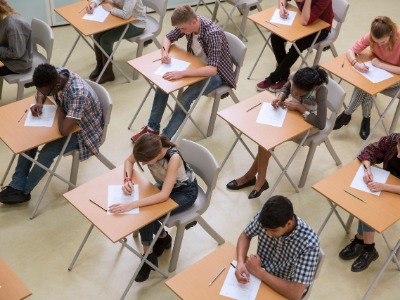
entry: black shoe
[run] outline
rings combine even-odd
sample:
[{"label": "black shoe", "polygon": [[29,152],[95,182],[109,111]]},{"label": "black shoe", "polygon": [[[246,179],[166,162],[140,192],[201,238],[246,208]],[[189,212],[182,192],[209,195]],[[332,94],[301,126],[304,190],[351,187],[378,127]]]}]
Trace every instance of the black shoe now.
[{"label": "black shoe", "polygon": [[158,238],[153,247],[153,252],[156,257],[160,257],[164,251],[166,249],[170,249],[172,244],[172,239],[170,235],[166,231],[167,236],[163,238]]},{"label": "black shoe", "polygon": [[370,133],[370,118],[366,118],[364,117],[361,124],[360,133],[359,131],[360,137],[364,140],[366,140],[368,137]]},{"label": "black shoe", "polygon": [[344,260],[350,260],[355,258],[359,256],[364,249],[364,244],[359,242],[355,239],[353,239],[350,244],[349,244],[342,249],[339,254],[339,257]]},{"label": "black shoe", "polygon": [[0,193],[0,202],[4,204],[16,204],[26,202],[30,200],[32,195],[28,194],[24,194],[23,191],[18,190],[13,188],[10,186],[5,186],[7,187],[3,187]]},{"label": "black shoe", "polygon": [[256,181],[256,177],[253,178],[241,185],[238,185],[236,181],[237,180],[233,180],[229,182],[226,186],[228,189],[233,190],[239,190],[244,188],[247,187],[255,185]]},{"label": "black shoe", "polygon": [[[151,267],[145,262],[142,266],[135,279],[136,282],[142,282],[146,281],[149,277],[151,270],[155,270]],[[152,253],[148,255],[147,260],[154,264],[154,265],[158,267],[158,260],[154,253]]]},{"label": "black shoe", "polygon": [[263,184],[263,185],[259,191],[255,190],[254,190],[249,194],[248,198],[251,199],[258,198],[265,189],[266,191],[269,187],[269,185],[267,181]]},{"label": "black shoe", "polygon": [[341,128],[341,127],[346,125],[349,124],[349,123],[351,119],[351,115],[352,114],[348,115],[343,112],[336,118],[335,124],[333,128],[333,130],[336,130]]},{"label": "black shoe", "polygon": [[374,246],[372,251],[367,251],[365,248],[360,255],[351,266],[351,271],[354,272],[359,272],[364,270],[367,269],[371,262],[376,260],[379,256],[378,252],[376,250]]}]

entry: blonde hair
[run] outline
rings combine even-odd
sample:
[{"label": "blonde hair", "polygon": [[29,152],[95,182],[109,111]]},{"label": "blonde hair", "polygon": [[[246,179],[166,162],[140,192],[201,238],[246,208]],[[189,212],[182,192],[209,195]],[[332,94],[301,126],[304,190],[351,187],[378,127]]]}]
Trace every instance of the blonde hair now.
[{"label": "blonde hair", "polygon": [[13,13],[15,13],[15,10],[8,4],[6,0],[0,0],[0,15],[7,14],[7,15]]},{"label": "blonde hair", "polygon": [[373,20],[371,24],[370,37],[370,46],[373,51],[373,49],[375,45],[375,43],[373,39],[372,40],[372,36],[376,39],[380,39],[384,37],[389,36],[388,51],[392,51],[395,43],[398,37],[397,29],[397,25],[388,17],[384,16],[378,16]]},{"label": "blonde hair", "polygon": [[171,17],[171,22],[172,26],[176,26],[178,25],[187,23],[198,18],[194,10],[188,5],[184,5],[182,6],[178,6],[174,11]]}]

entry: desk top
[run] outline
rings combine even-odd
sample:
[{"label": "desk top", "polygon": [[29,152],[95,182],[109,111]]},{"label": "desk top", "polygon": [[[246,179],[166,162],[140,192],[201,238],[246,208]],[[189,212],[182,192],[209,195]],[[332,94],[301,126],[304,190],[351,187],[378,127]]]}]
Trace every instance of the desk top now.
[{"label": "desk top", "polygon": [[[94,179],[79,186],[63,195],[66,199],[106,236],[113,242],[117,242],[123,238],[176,208],[179,205],[171,199],[159,204],[144,207],[140,207],[140,214],[116,214],[110,215],[106,212],[89,201],[90,199],[105,208],[107,207],[108,189],[108,185],[117,185],[122,184],[123,178],[123,166],[120,166]],[[159,192],[157,188],[143,177],[137,170],[132,173],[132,181],[139,185],[139,198],[143,198]]]},{"label": "desk top", "polygon": [[[351,214],[371,227],[376,231],[380,233],[384,231],[394,223],[400,219],[400,198],[398,194],[386,192],[381,192],[380,196],[374,195],[349,187],[360,165],[360,163],[357,159],[344,166],[334,173],[313,186],[315,190]],[[400,179],[390,174],[386,183],[400,185]],[[367,202],[365,203],[346,193],[345,189]]]},{"label": "desk top", "polygon": [[[328,61],[321,65],[323,68],[346,81],[352,85],[358,88],[371,95],[374,95],[382,91],[396,83],[400,81],[400,75],[392,73],[393,77],[377,83],[373,83],[362,75],[356,70],[352,67],[346,56],[346,52],[333,59]],[[371,60],[375,57],[373,53],[368,50],[364,50],[361,54],[362,61],[366,62]],[[361,58],[357,58],[359,62]]]},{"label": "desk top", "polygon": [[[128,64],[134,68],[146,78],[152,82],[166,93],[169,94],[173,92],[202,80],[207,77],[187,77],[175,80],[170,81],[163,79],[161,76],[153,74],[161,64],[161,53],[160,49],[155,51],[150,53],[134,59],[129,61],[128,60]],[[171,45],[169,52],[169,55],[174,58],[190,62],[188,69],[197,69],[201,67],[206,66],[206,64],[198,58],[185,50],[181,48],[176,45]]]},{"label": "desk top", "polygon": [[[226,243],[193,265],[166,281],[165,284],[182,299],[200,300],[205,299],[230,299],[220,295],[220,291],[228,272],[231,262],[236,259],[236,247],[229,243]],[[261,283],[256,299],[280,300],[287,299],[276,292],[264,283]],[[221,275],[210,287],[209,283],[223,267],[227,267]]]},{"label": "desk top", "polygon": [[[10,148],[13,153],[18,154],[39,146],[61,138],[62,136],[59,131],[58,126],[58,109],[55,118],[52,128],[46,127],[29,127],[24,125],[28,112],[24,114],[25,110],[29,110],[31,104],[35,104],[35,98],[34,96],[11,103],[0,107],[0,139]],[[46,99],[46,104],[54,104],[48,99]],[[75,126],[74,132],[80,130],[79,126]],[[20,119],[23,116],[20,122],[18,122]]]},{"label": "desk top", "polygon": [[257,123],[256,120],[261,107],[261,105],[247,112],[247,110],[261,102],[273,102],[271,101],[277,97],[267,91],[264,91],[244,101],[242,101],[228,108],[218,112],[218,115],[249,138],[259,145],[268,150],[270,150],[279,145],[301,134],[314,127],[310,124],[304,121],[303,117],[299,112],[289,111],[287,113],[282,127],[276,127]]},{"label": "desk top", "polygon": [[277,7],[276,5],[272,7],[257,13],[248,16],[248,19],[265,28],[275,34],[288,41],[292,43],[302,38],[310,35],[326,28],[330,27],[330,24],[324,21],[319,19],[315,20],[312,24],[305,26],[301,24],[301,13],[298,8],[292,5],[288,4],[287,6],[287,10],[292,11],[296,11],[297,13],[293,22],[292,26],[289,26],[280,24],[272,25],[266,21],[270,21]]},{"label": "desk top", "polygon": [[87,11],[84,8],[80,13],[79,11],[88,3],[85,1],[80,1],[66,6],[55,8],[56,12],[84,35],[88,36],[124,25],[125,25],[134,21],[133,17],[127,20],[122,19],[111,14],[111,12],[104,22],[100,22],[88,20],[84,20],[83,17]]},{"label": "desk top", "polygon": [[15,300],[24,299],[32,295],[32,293],[9,267],[4,261],[4,260],[0,258],[0,299]]}]

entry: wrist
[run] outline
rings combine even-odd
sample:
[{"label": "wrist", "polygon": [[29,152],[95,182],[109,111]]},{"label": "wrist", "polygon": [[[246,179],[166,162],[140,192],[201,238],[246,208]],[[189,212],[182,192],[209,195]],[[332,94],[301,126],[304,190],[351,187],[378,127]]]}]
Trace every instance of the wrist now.
[{"label": "wrist", "polygon": [[133,183],[132,182],[132,178],[128,177],[125,177],[124,179],[124,183],[129,182]]},{"label": "wrist", "polygon": [[305,120],[310,114],[310,111],[306,110],[302,113],[302,114]]}]

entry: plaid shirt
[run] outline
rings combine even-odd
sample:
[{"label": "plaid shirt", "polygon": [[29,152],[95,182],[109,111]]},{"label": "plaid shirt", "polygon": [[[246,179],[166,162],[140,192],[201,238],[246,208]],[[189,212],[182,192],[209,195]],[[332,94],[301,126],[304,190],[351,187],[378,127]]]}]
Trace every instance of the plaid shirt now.
[{"label": "plaid shirt", "polygon": [[60,101],[62,108],[66,113],[66,117],[75,119],[81,130],[77,134],[79,146],[79,157],[81,161],[87,159],[92,155],[97,155],[99,152],[99,144],[102,137],[104,124],[102,108],[98,96],[93,90],[80,76],[73,72],[62,68],[57,68],[58,73],[64,70],[69,71],[69,77],[62,90],[59,91],[56,96]]},{"label": "plaid shirt", "polygon": [[291,282],[297,282],[308,286],[312,283],[316,269],[319,257],[319,241],[315,232],[303,220],[296,216],[296,227],[289,236],[273,237],[269,237],[266,233],[266,229],[258,222],[259,212],[246,227],[245,234],[251,238],[258,235],[258,242],[257,253],[261,259],[261,265],[268,273]]},{"label": "plaid shirt", "polygon": [[[217,73],[219,74],[226,84],[235,89],[236,85],[233,69],[233,65],[228,43],[224,33],[220,26],[209,20],[199,15],[200,25],[200,30],[198,40],[203,50],[207,57],[207,63],[208,65],[217,67]],[[185,35],[177,28],[175,28],[166,35],[171,44]],[[189,35],[186,35],[187,43],[187,51],[194,55],[192,48],[193,38],[193,33]]]}]

